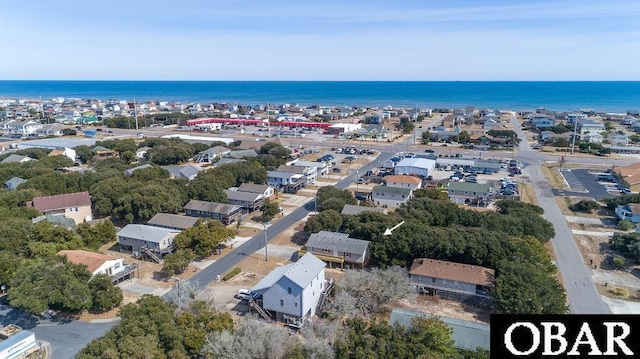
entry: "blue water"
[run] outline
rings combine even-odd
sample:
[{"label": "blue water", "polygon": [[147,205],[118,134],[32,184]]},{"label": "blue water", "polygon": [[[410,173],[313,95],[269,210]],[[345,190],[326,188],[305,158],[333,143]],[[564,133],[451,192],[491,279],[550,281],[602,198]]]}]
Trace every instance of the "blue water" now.
[{"label": "blue water", "polygon": [[132,100],[142,101],[153,100],[179,101],[183,103],[196,102],[229,102],[249,105],[295,103],[299,104],[385,106],[448,108],[469,106],[517,110],[542,107],[553,110],[565,111],[588,108],[600,111],[624,112],[630,109],[640,109],[640,82],[314,82],[286,82],[243,82],[143,81],[0,81],[0,97],[41,98],[65,97]]}]

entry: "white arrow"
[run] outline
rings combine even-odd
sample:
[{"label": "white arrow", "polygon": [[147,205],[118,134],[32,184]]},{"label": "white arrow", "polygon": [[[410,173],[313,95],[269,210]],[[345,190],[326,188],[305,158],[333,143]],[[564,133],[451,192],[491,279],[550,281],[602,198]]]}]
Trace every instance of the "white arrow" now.
[{"label": "white arrow", "polygon": [[391,228],[392,229],[387,228],[384,233],[385,236],[389,236],[391,235],[393,230],[397,229],[399,227],[403,224],[404,224],[404,221],[401,222],[395,226]]}]

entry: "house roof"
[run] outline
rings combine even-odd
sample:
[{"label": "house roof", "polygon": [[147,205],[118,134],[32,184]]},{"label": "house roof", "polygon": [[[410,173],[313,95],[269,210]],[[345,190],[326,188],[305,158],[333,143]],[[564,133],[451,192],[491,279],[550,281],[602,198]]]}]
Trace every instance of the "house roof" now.
[{"label": "house roof", "polygon": [[70,207],[91,206],[91,199],[88,191],[81,192],[41,197],[34,197],[31,203],[31,206],[38,211],[47,211],[61,209]]},{"label": "house roof", "polygon": [[484,193],[489,192],[490,186],[486,184],[473,183],[467,182],[449,182],[448,186],[448,190],[457,191],[464,191],[479,192]]},{"label": "house roof", "polygon": [[255,150],[251,149],[247,150],[237,150],[231,151],[225,155],[228,157],[230,157],[238,159],[246,157],[254,157],[258,156],[258,155]]},{"label": "house roof", "polygon": [[162,240],[167,237],[173,237],[179,233],[179,231],[175,230],[152,226],[147,225],[135,224],[128,224],[116,234],[119,237],[124,237],[138,239],[143,241],[154,242],[158,243]]},{"label": "house roof", "polygon": [[11,154],[3,160],[2,159],[2,163],[16,163],[29,161],[36,160],[27,156],[18,155],[14,154]]},{"label": "house roof", "polygon": [[285,165],[280,165],[277,170],[277,171],[297,174],[304,174],[304,172],[307,167],[303,166],[299,166],[293,165],[289,166]]},{"label": "house roof", "polygon": [[472,265],[426,258],[418,258],[414,260],[410,270],[410,275],[414,275],[451,280],[490,287],[494,287],[495,272],[493,269]]},{"label": "house roof", "polygon": [[183,230],[195,226],[196,222],[198,221],[198,217],[185,216],[173,214],[165,213],[157,213],[146,223],[149,225],[161,227],[169,227],[183,229]]},{"label": "house roof", "polygon": [[222,158],[218,161],[215,164],[216,167],[222,166],[228,164],[232,164],[246,161],[244,159],[228,158],[224,157],[226,158]]},{"label": "house roof", "polygon": [[363,254],[367,249],[370,241],[352,238],[348,238],[348,234],[324,231],[321,232],[312,234],[307,241],[305,246],[310,247],[323,249],[336,250],[342,252]]},{"label": "house roof", "polygon": [[240,191],[236,191],[228,190],[228,189],[224,191],[227,196],[228,200],[233,200],[247,202],[254,202],[258,201],[261,197],[265,196],[261,193],[247,192]]},{"label": "house roof", "polygon": [[414,185],[420,185],[422,182],[422,180],[416,177],[404,175],[388,175],[390,176],[385,176],[384,179],[387,183],[389,182],[404,183]]},{"label": "house roof", "polygon": [[307,253],[299,259],[295,263],[279,267],[275,269],[266,276],[251,289],[251,291],[256,291],[270,288],[283,277],[286,277],[297,285],[302,288],[306,288],[311,281],[326,267],[326,263],[319,259],[311,253]]},{"label": "house roof", "polygon": [[354,205],[345,204],[341,212],[341,214],[346,215],[358,215],[362,213],[367,211],[372,212],[383,213],[383,214],[387,212],[387,210],[383,208],[369,207]]},{"label": "house roof", "polygon": [[405,195],[407,196],[411,194],[412,190],[408,188],[402,188],[383,186],[377,186],[373,187],[372,192],[374,195],[378,193],[387,193],[392,194]]},{"label": "house roof", "polygon": [[295,176],[296,175],[295,173],[279,171],[267,171],[268,177],[277,178],[291,178]]},{"label": "house roof", "polygon": [[640,163],[636,163],[630,165],[618,167],[614,169],[615,173],[623,180],[630,185],[634,185],[640,183]]},{"label": "house roof", "polygon": [[135,171],[149,168],[153,168],[154,167],[150,164],[144,164],[139,166],[125,170],[124,172],[129,175],[133,174]]},{"label": "house roof", "polygon": [[8,180],[4,183],[5,187],[10,188],[15,188],[21,184],[27,182],[27,180],[22,178],[16,177],[12,177],[12,178]]},{"label": "house roof", "polygon": [[62,250],[57,253],[57,255],[62,256],[67,256],[67,259],[72,263],[85,265],[90,272],[93,273],[101,266],[106,262],[111,260],[115,260],[118,258],[94,252],[79,250]]},{"label": "house roof", "polygon": [[238,187],[238,191],[245,192],[264,194],[270,186],[265,184],[264,184],[243,183]]},{"label": "house roof", "polygon": [[64,214],[48,214],[32,218],[32,223],[38,223],[42,221],[46,221],[68,228],[75,228],[76,224],[74,219],[65,217]]},{"label": "house roof", "polygon": [[190,200],[184,207],[185,210],[201,211],[205,212],[225,214],[227,215],[241,208],[240,206],[229,204],[225,204],[205,201],[195,200]]},{"label": "house roof", "polygon": [[191,164],[185,166],[179,170],[180,175],[188,179],[195,176],[200,172],[203,171],[202,167],[201,167],[197,165]]}]

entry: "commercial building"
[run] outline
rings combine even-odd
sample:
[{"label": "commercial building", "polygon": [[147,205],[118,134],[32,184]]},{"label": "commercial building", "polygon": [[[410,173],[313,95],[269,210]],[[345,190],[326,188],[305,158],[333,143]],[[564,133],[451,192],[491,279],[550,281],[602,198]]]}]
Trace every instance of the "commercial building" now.
[{"label": "commercial building", "polygon": [[14,359],[23,358],[39,349],[36,342],[35,335],[33,332],[25,330],[18,326],[13,324],[10,324],[0,329],[0,358],[5,359]]},{"label": "commercial building", "polygon": [[405,158],[403,159],[395,165],[394,171],[396,175],[406,175],[424,178],[426,178],[435,170],[436,161],[429,159],[421,158],[417,158]]}]

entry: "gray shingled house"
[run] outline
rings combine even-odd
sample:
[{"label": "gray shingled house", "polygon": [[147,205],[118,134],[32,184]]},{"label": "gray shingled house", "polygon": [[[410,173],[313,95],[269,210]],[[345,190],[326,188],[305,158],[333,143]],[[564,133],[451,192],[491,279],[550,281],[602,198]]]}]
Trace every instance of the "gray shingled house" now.
[{"label": "gray shingled house", "polygon": [[230,204],[226,204],[197,200],[190,200],[183,208],[187,216],[196,217],[200,217],[216,219],[220,220],[223,224],[228,225],[244,215],[244,211],[241,206]]},{"label": "gray shingled house", "polygon": [[171,253],[175,247],[173,241],[174,237],[180,232],[175,230],[139,224],[129,224],[117,233],[120,249],[132,252],[134,257],[138,257],[146,255],[159,262],[165,254]]},{"label": "gray shingled house", "polygon": [[249,212],[252,212],[259,209],[265,201],[265,196],[259,193],[236,191],[226,189],[225,193],[227,196],[229,203],[240,206]]},{"label": "gray shingled house", "polygon": [[196,225],[198,218],[189,216],[185,216],[173,214],[165,213],[157,213],[146,223],[152,226],[170,229],[177,230],[181,231],[192,227]]},{"label": "gray shingled house", "polygon": [[320,259],[330,263],[339,263],[342,268],[346,264],[362,267],[366,264],[369,258],[369,241],[358,239],[348,237],[348,234],[325,231],[321,231],[310,236],[301,252],[309,252],[315,255]]}]

